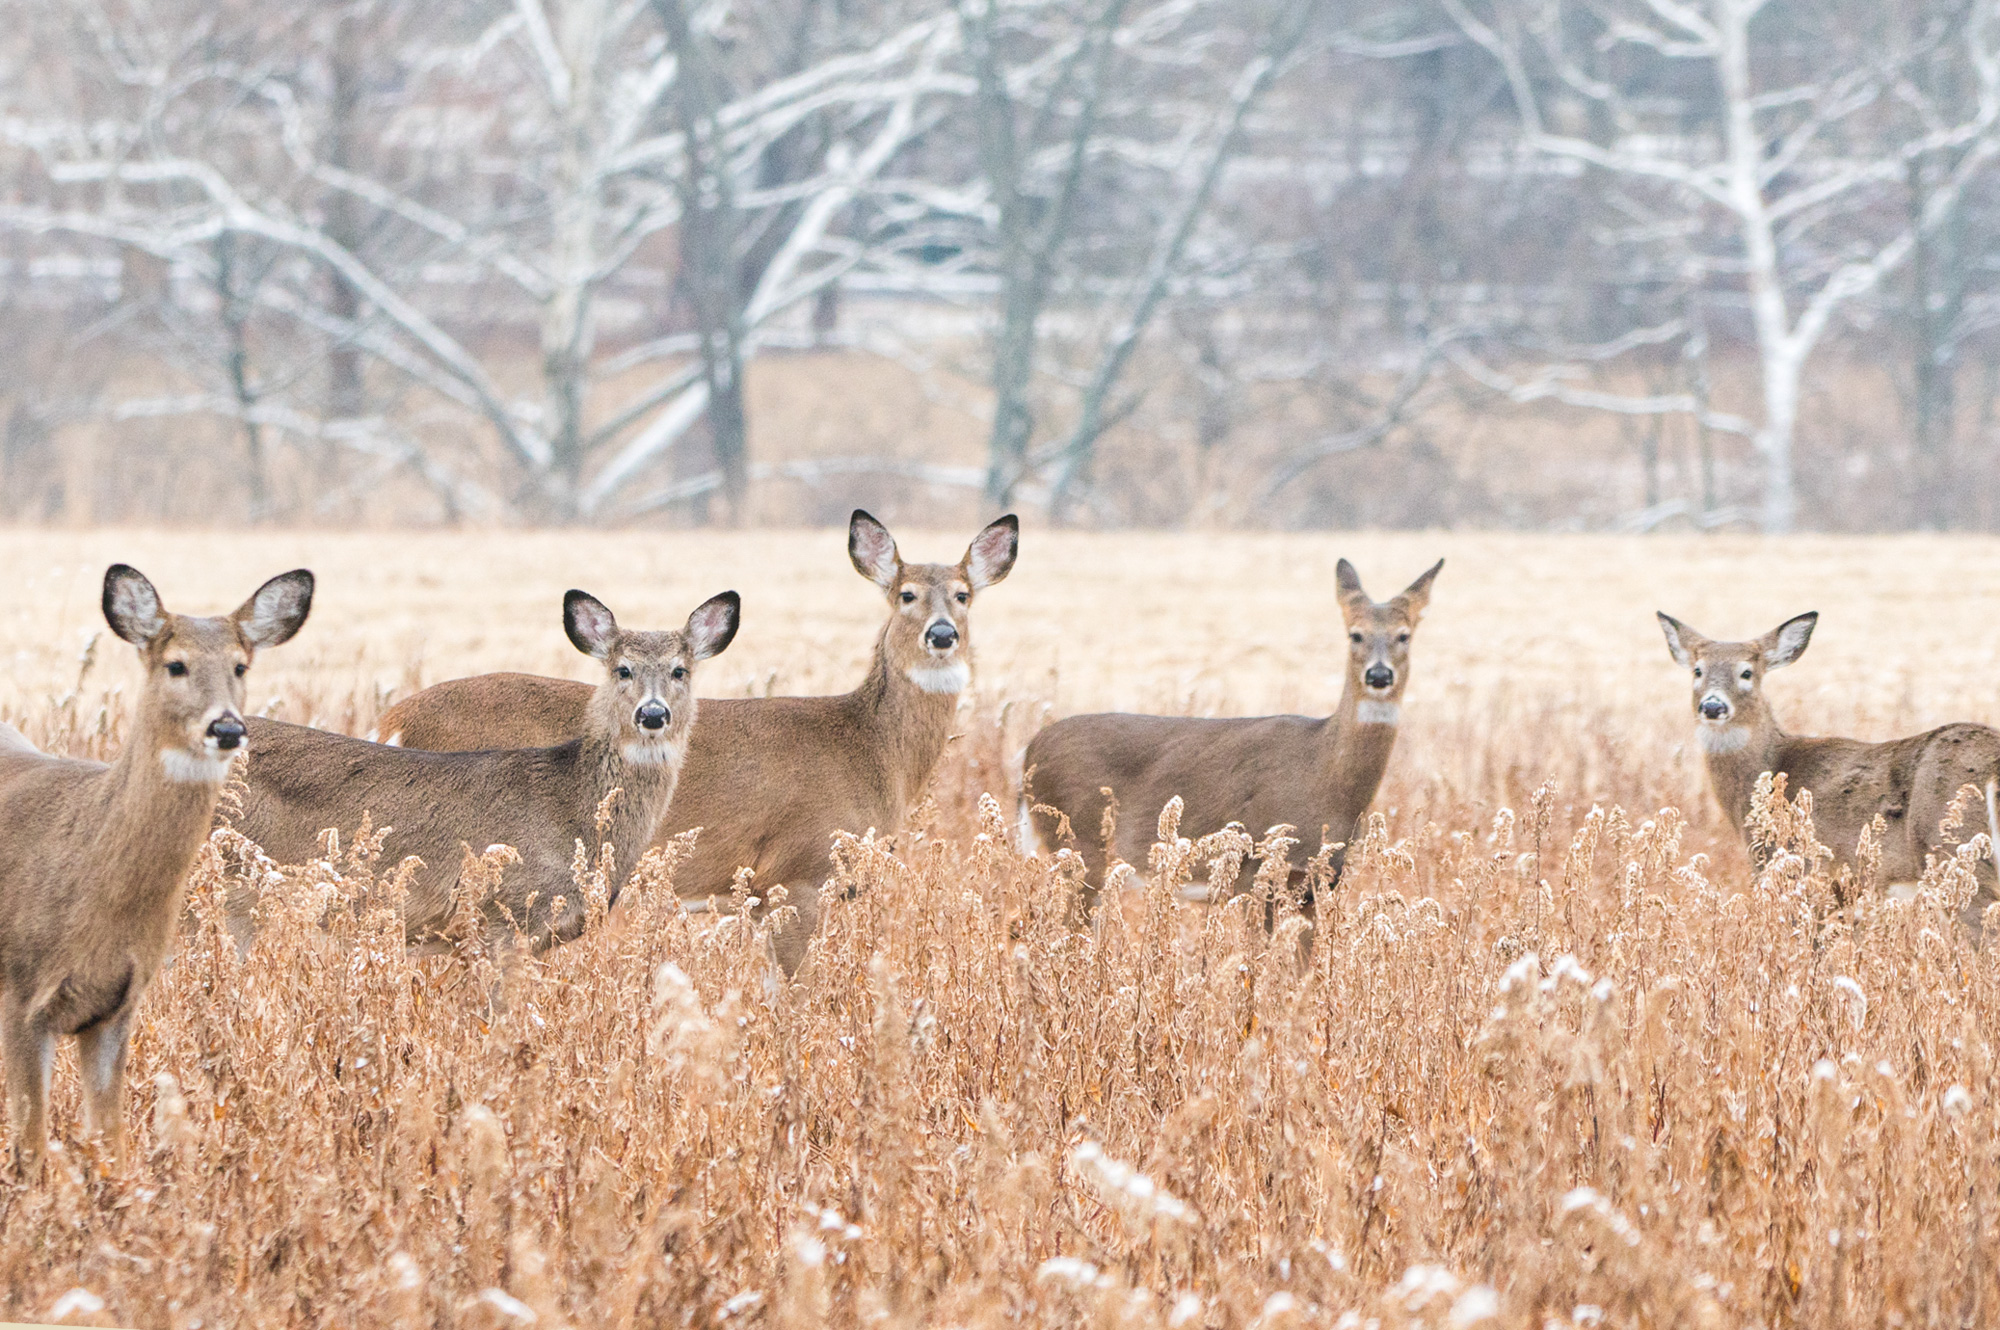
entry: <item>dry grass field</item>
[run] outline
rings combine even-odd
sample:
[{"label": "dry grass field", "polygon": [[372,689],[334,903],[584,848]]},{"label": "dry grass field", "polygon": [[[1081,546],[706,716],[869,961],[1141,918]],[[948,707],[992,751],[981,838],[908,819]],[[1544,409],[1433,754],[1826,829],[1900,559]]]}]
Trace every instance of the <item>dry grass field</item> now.
[{"label": "dry grass field", "polygon": [[[220,924],[219,895],[255,867],[225,831],[197,865],[179,955],[147,997],[133,1051],[132,1168],[109,1178],[73,1137],[38,1188],[0,1182],[0,1318],[134,1326],[601,1326],[1974,1325],[2000,1316],[2000,968],[1953,924],[1966,870],[1940,863],[1913,896],[1871,892],[1843,913],[1794,808],[1772,803],[1765,831],[1782,850],[1758,877],[1704,790],[1683,681],[1651,619],[1659,607],[1716,636],[1751,636],[1806,608],[1823,612],[1810,652],[1768,690],[1792,729],[1885,738],[1956,718],[2000,723],[2000,542],[1947,539],[1071,535],[1027,530],[1017,571],[973,607],[978,680],[915,828],[853,843],[804,983],[775,988],[756,927],[682,912],[660,861],[584,939],[540,956],[410,958],[399,944],[394,870],[359,845],[268,884],[269,926],[240,957]],[[701,676],[706,695],[839,690],[861,675],[883,603],[847,566],[840,531],[652,535],[71,532],[0,531],[1,714],[56,750],[114,752],[137,668],[106,631],[83,666],[105,563],[136,563],[179,610],[232,607],[264,576],[304,563],[321,577],[312,622],[252,674],[253,705],[356,732],[412,686],[490,668],[589,674],[559,630],[560,593],[581,585],[635,626],[667,626],[717,589],[744,593],[743,633]],[[1046,715],[1109,707],[1215,714],[1330,707],[1343,653],[1332,566],[1345,553],[1383,597],[1444,554],[1376,824],[1321,907],[1309,952],[1285,908],[1267,937],[1260,901],[1189,906],[1175,892],[1245,847],[1224,840],[1157,850],[1149,886],[1084,934],[1066,926],[1073,881],[1011,845],[1019,748]],[[970,531],[898,533],[912,558],[956,557]],[[77,1083],[65,1052],[52,1106],[59,1131],[75,1130]]]}]

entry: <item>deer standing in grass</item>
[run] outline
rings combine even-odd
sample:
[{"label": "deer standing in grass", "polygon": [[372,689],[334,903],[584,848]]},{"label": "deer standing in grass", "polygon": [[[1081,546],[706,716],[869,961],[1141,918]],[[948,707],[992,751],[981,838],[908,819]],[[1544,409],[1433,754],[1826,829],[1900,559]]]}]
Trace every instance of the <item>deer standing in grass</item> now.
[{"label": "deer standing in grass", "polygon": [[[317,857],[320,833],[329,827],[352,831],[366,814],[386,834],[382,845],[392,860],[415,854],[424,862],[405,899],[405,936],[417,945],[434,946],[452,914],[466,849],[504,843],[521,855],[484,905],[486,926],[496,940],[518,928],[538,947],[573,939],[586,924],[588,907],[572,873],[578,841],[591,850],[600,843],[595,814],[609,793],[619,791],[604,838],[613,846],[612,900],[631,873],[673,795],[695,719],[694,668],[724,650],[738,629],[739,597],[726,591],[696,608],[679,631],[622,630],[606,605],[574,589],[564,597],[564,628],[575,647],[602,663],[605,677],[595,689],[584,687],[578,733],[548,747],[509,747],[507,734],[489,734],[480,751],[441,753],[391,746],[272,720],[252,719],[248,733],[258,756],[249,765],[238,829],[281,863],[301,863]],[[247,899],[232,902],[232,928],[242,937],[248,930]]]},{"label": "deer standing in grass", "polygon": [[[1395,745],[1409,670],[1410,644],[1442,559],[1392,599],[1378,605],[1367,596],[1351,563],[1340,560],[1335,578],[1348,639],[1346,681],[1337,711],[1324,719],[1290,715],[1235,719],[1184,718],[1114,713],[1073,716],[1042,729],[1029,744],[1024,759],[1034,830],[1043,847],[1057,847],[1060,815],[1067,820],[1085,855],[1091,907],[1105,879],[1104,851],[1129,864],[1145,864],[1160,810],[1176,795],[1184,801],[1180,832],[1193,840],[1237,823],[1255,835],[1283,823],[1302,832],[1292,852],[1295,879],[1322,840],[1346,841],[1372,801]],[[1109,847],[1093,842],[1110,799],[1122,810]],[[1255,876],[1254,864],[1245,863],[1239,885],[1246,890]]]},{"label": "deer standing in grass", "polygon": [[271,579],[229,617],[195,618],[168,613],[151,583],[135,569],[119,563],[106,571],[102,610],[115,634],[137,647],[145,672],[128,741],[113,764],[56,757],[39,751],[11,726],[0,725],[0,1030],[16,1163],[28,1177],[38,1173],[47,1142],[46,1095],[58,1037],[78,1039],[86,1134],[101,1134],[115,1166],[124,1163],[123,1090],[132,1021],[172,941],[186,873],[209,833],[218,796],[245,741],[245,676],[258,650],[288,641],[308,618],[314,584],[311,572],[300,569]]},{"label": "deer standing in grass", "polygon": [[[1926,854],[1949,850],[1981,829],[1971,824],[1956,838],[1946,838],[1939,829],[1949,804],[1964,785],[1984,791],[1989,828],[2000,841],[2000,827],[1993,827],[1996,780],[2000,780],[2000,730],[1972,723],[1949,724],[1915,736],[1879,743],[1843,738],[1790,735],[1783,730],[1761,688],[1767,673],[1795,662],[1808,646],[1818,614],[1800,614],[1760,637],[1740,642],[1713,641],[1664,613],[1657,614],[1672,658],[1691,673],[1697,737],[1716,799],[1747,842],[1746,823],[1756,782],[1763,773],[1786,774],[1791,791],[1812,790],[1814,834],[1845,863],[1852,863],[1863,831],[1879,816],[1885,821],[1879,870],[1885,882],[1912,881],[1922,876]],[[1981,891],[1967,907],[1963,922],[1977,930],[1981,910],[1992,901],[1992,865],[1981,861]]]},{"label": "deer standing in grass", "polygon": [[[983,528],[956,564],[906,564],[888,530],[865,511],[855,510],[849,528],[849,555],[857,571],[883,589],[891,608],[866,679],[853,692],[834,696],[707,700],[700,709],[678,793],[658,831],[662,839],[699,827],[695,851],[676,876],[676,891],[691,900],[728,894],[739,868],[751,868],[760,893],[782,884],[800,917],[774,939],[777,960],[794,973],[817,926],[819,889],[830,873],[834,833],[896,830],[925,786],[950,734],[959,694],[971,679],[970,609],[977,595],[1009,574],[1018,553],[1018,521],[1010,514]],[[440,683],[398,703],[382,716],[377,732],[409,748],[452,750],[482,746],[501,736],[512,742],[552,742],[577,732],[588,690],[574,682],[519,674],[494,674]]]}]

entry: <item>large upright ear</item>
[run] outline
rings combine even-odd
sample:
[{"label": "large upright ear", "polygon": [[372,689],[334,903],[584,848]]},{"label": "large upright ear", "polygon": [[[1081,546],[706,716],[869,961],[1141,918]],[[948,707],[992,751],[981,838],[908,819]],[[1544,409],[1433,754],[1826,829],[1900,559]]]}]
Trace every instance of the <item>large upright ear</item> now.
[{"label": "large upright ear", "polygon": [[850,519],[849,546],[850,559],[861,574],[885,589],[892,589],[897,581],[901,564],[895,541],[885,526],[864,510],[855,509]]},{"label": "large upright ear", "polygon": [[296,569],[269,579],[232,616],[244,638],[254,648],[261,649],[278,645],[290,640],[303,626],[309,614],[316,583],[313,573],[305,569]]},{"label": "large upright ear", "polygon": [[1684,668],[1693,668],[1701,647],[1707,644],[1708,639],[1686,625],[1662,612],[1655,611],[1672,658]]},{"label": "large upright ear", "polygon": [[693,659],[698,662],[719,655],[732,641],[738,630],[740,619],[740,596],[732,590],[718,594],[696,608],[687,619],[685,633]]},{"label": "large upright ear", "polygon": [[125,641],[144,648],[166,627],[167,617],[153,584],[135,568],[121,563],[110,566],[105,576],[102,597],[102,607],[105,618],[115,633]]},{"label": "large upright ear", "polygon": [[1007,514],[988,525],[972,540],[961,565],[973,590],[981,590],[1005,578],[1015,563],[1018,554],[1019,522],[1015,515]]},{"label": "large upright ear", "polygon": [[1806,649],[1817,621],[1817,612],[1809,612],[1792,618],[1761,639],[1766,670],[1776,669],[1793,663]]},{"label": "large upright ear", "polygon": [[1435,578],[1445,563],[1442,558],[1393,599],[1403,604],[1412,618],[1419,616],[1427,605]]},{"label": "large upright ear", "polygon": [[1366,608],[1372,604],[1363,587],[1357,571],[1346,558],[1340,558],[1336,568],[1337,597],[1345,612],[1351,615],[1356,610]]},{"label": "large upright ear", "polygon": [[618,628],[611,610],[594,597],[580,590],[572,589],[564,594],[564,627],[569,638],[579,651],[601,660],[608,657],[617,639]]}]

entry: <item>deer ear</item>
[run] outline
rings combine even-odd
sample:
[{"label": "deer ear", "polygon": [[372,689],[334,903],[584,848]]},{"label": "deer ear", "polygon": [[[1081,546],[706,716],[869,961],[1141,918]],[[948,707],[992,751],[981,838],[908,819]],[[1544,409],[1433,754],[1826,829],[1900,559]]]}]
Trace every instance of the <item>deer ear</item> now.
[{"label": "deer ear", "polygon": [[1413,617],[1420,615],[1427,605],[1435,578],[1445,563],[1441,558],[1394,599],[1403,603]]},{"label": "deer ear", "polygon": [[302,628],[309,614],[316,583],[313,573],[304,569],[297,569],[269,579],[232,616],[244,638],[255,649],[277,646],[289,640]]},{"label": "deer ear", "polygon": [[740,596],[732,590],[718,594],[696,608],[688,617],[685,632],[693,659],[698,662],[710,659],[726,649],[737,633],[740,621]]},{"label": "deer ear", "polygon": [[1817,621],[1817,612],[1808,612],[1787,621],[1762,639],[1764,662],[1766,670],[1776,669],[1793,663],[1806,649]]},{"label": "deer ear", "polygon": [[898,577],[901,563],[896,544],[886,527],[864,510],[855,509],[850,519],[849,544],[850,558],[858,572],[885,589],[892,589]]},{"label": "deer ear", "polygon": [[1019,523],[1016,515],[1008,514],[988,525],[971,542],[961,565],[973,590],[980,590],[1005,579],[1018,557]]},{"label": "deer ear", "polygon": [[1344,609],[1351,611],[1356,608],[1365,608],[1372,603],[1363,588],[1357,571],[1345,557],[1338,561],[1336,569],[1336,580],[1337,596]]},{"label": "deer ear", "polygon": [[109,625],[120,638],[136,646],[145,647],[166,627],[167,617],[153,584],[135,568],[121,563],[112,565],[105,575],[102,597],[102,610]]},{"label": "deer ear", "polygon": [[1705,645],[1708,640],[1681,622],[1664,613],[1655,611],[1672,658],[1684,668],[1693,668],[1700,646]]},{"label": "deer ear", "polygon": [[570,589],[564,596],[564,627],[569,638],[579,651],[601,660],[607,658],[613,648],[618,632],[615,616],[601,601],[580,590]]}]

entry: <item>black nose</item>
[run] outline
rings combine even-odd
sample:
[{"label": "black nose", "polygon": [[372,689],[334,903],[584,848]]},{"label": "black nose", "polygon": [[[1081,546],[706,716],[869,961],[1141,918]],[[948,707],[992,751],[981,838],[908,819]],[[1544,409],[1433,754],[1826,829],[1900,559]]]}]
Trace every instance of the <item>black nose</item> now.
[{"label": "black nose", "polygon": [[216,743],[218,748],[227,751],[236,749],[242,742],[246,732],[245,726],[240,718],[225,715],[216,719],[208,726],[207,733]]},{"label": "black nose", "polygon": [[1386,689],[1392,685],[1395,677],[1393,669],[1381,664],[1373,664],[1364,672],[1364,681],[1371,689]]},{"label": "black nose", "polygon": [[1707,719],[1718,720],[1727,716],[1729,710],[1727,705],[1721,698],[1709,697],[1702,700],[1699,710],[1702,716]]},{"label": "black nose", "polygon": [[635,714],[636,723],[647,730],[658,730],[664,728],[671,719],[670,709],[663,703],[657,700],[651,700],[641,705]]},{"label": "black nose", "polygon": [[926,629],[925,643],[934,650],[948,650],[958,642],[958,630],[950,621],[941,621],[932,624]]}]

